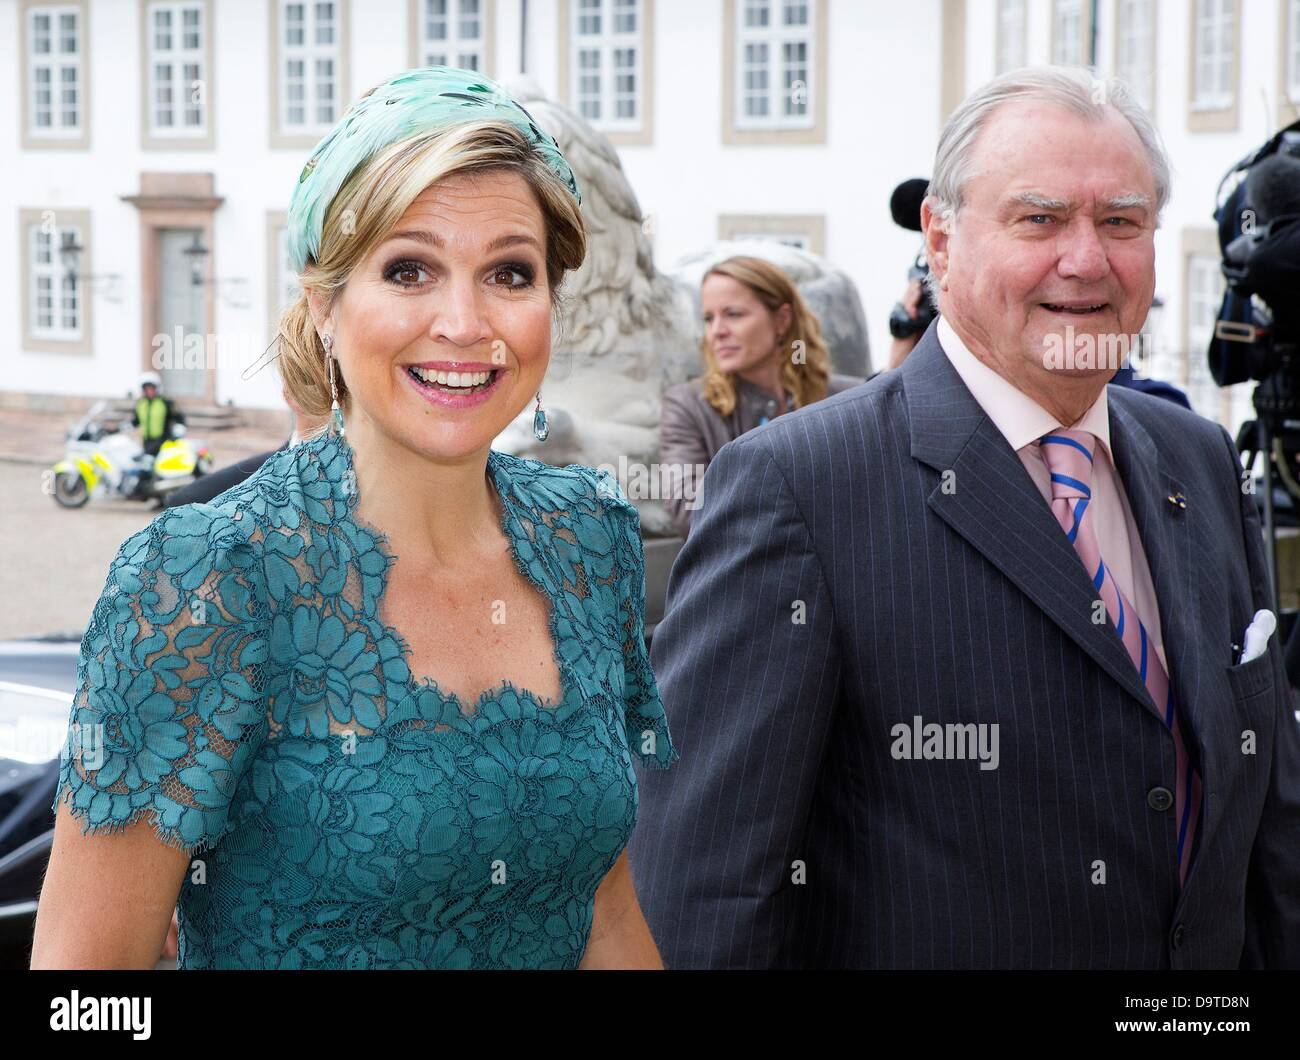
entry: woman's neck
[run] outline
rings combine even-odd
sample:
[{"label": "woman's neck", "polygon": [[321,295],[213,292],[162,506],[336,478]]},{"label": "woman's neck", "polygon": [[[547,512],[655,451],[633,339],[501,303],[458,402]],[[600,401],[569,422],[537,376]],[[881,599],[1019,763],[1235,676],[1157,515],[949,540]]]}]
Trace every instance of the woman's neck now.
[{"label": "woman's neck", "polygon": [[781,380],[781,370],[780,349],[772,357],[753,368],[735,373],[741,378],[770,394],[784,405],[786,397]]},{"label": "woman's neck", "polygon": [[365,523],[386,534],[396,555],[414,555],[441,568],[472,568],[484,558],[494,554],[500,523],[495,492],[487,480],[487,449],[457,461],[441,462],[417,453],[378,428],[354,403],[346,421],[346,441],[351,445],[359,500],[357,514]]}]

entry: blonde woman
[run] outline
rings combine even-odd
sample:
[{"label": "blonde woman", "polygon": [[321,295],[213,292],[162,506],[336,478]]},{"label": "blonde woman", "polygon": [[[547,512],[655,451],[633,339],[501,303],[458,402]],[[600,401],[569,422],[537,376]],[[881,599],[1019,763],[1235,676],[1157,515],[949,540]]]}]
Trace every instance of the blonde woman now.
[{"label": "blonde woman", "polygon": [[863,380],[833,374],[817,316],[805,304],[792,280],[782,269],[760,258],[737,256],[714,265],[703,277],[701,292],[704,333],[701,349],[706,368],[702,378],[668,388],[661,399],[660,459],[670,483],[664,505],[681,536],[689,534],[692,493],[698,489],[703,472],[722,445],[780,415],[856,385]]},{"label": "blonde woman", "polygon": [[[329,429],[272,457],[252,477],[207,503],[170,509],[122,546],[82,644],[80,684],[59,786],[54,846],[37,918],[33,967],[152,967],[178,902],[180,968],[660,967],[631,885],[624,851],[637,815],[634,759],[664,767],[676,758],[644,646],[639,518],[611,479],[579,465],[557,468],[490,450],[492,439],[534,400],[538,437],[547,433],[539,388],[547,367],[557,286],[586,252],[578,187],[556,144],[499,88],[475,72],[435,67],[404,72],[366,94],[319,145],[302,172],[289,208],[290,248],[306,294],[281,320],[279,367],[295,402],[309,415],[330,415]],[[87,888],[94,886],[95,920],[87,927]]]}]

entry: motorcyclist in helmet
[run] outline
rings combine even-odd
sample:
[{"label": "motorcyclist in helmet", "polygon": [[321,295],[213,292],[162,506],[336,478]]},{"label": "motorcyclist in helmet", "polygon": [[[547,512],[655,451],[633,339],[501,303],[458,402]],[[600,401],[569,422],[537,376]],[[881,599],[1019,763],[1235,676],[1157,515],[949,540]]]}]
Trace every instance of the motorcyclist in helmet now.
[{"label": "motorcyclist in helmet", "polygon": [[185,419],[183,414],[173,401],[161,395],[161,379],[156,372],[144,372],[139,379],[140,396],[133,409],[132,424],[140,428],[144,456],[137,490],[147,489],[153,477],[153,462],[165,441],[184,433]]},{"label": "motorcyclist in helmet", "polygon": [[133,425],[141,428],[141,438],[145,452],[152,456],[157,456],[163,442],[184,433],[173,431],[176,425],[184,425],[186,421],[183,414],[172,400],[161,395],[161,379],[155,372],[146,372],[140,377],[139,384],[140,396],[133,409]]}]

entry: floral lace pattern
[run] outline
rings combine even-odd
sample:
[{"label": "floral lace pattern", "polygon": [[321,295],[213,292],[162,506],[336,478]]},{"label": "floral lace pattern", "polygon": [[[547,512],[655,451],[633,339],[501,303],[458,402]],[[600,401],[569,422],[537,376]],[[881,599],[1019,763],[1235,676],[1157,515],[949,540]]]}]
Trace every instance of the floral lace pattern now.
[{"label": "floral lace pattern", "polygon": [[643,561],[637,513],[610,476],[578,465],[559,468],[493,451],[488,462],[515,564],[550,601],[552,640],[565,694],[554,706],[506,680],[466,708],[433,681],[412,679],[406,642],[378,616],[392,557],[383,536],[354,517],[358,496],[349,444],[325,435],[272,456],[253,476],[209,502],[168,509],[121,546],[85,635],[55,806],[64,798],[86,832],[112,831],[148,818],[164,842],[195,855],[178,904],[181,968],[433,967],[573,968],[581,961],[591,927],[595,890],[626,845],[638,813],[634,759],[665,769],[676,757],[643,641]]}]

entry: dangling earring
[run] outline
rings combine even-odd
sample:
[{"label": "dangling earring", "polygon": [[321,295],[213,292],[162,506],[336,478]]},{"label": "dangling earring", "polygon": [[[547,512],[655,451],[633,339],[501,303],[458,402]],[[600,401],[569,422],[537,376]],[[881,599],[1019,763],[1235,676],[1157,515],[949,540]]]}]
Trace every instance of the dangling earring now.
[{"label": "dangling earring", "polygon": [[322,338],[328,365],[329,381],[332,399],[331,412],[331,433],[341,437],[344,433],[344,423],[342,413],[338,401],[335,371],[335,359],[332,354],[332,336],[326,333]]},{"label": "dangling earring", "polygon": [[544,442],[547,438],[549,433],[549,428],[545,411],[540,407],[540,389],[537,394],[537,405],[535,409],[533,428],[533,432],[537,440]]}]

